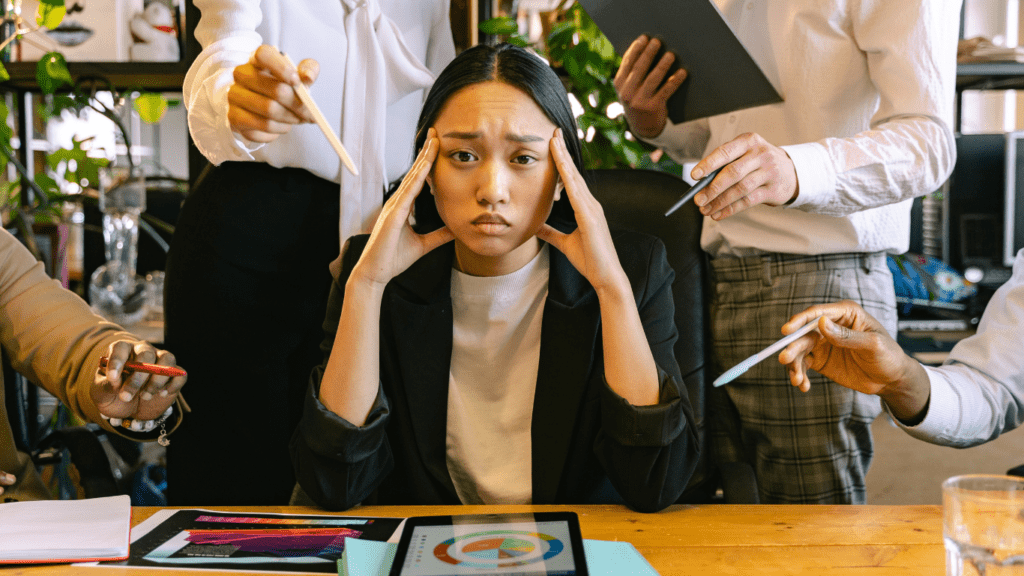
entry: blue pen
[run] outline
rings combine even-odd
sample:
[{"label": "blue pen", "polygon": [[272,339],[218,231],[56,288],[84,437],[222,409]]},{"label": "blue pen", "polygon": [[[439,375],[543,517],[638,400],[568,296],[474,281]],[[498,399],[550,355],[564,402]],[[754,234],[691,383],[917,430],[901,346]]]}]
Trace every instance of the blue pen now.
[{"label": "blue pen", "polygon": [[713,382],[714,387],[718,387],[727,384],[750,369],[750,368],[778,352],[802,336],[810,332],[816,328],[822,316],[819,317],[803,326],[795,332],[783,338],[756,354],[746,359],[724,373]]},{"label": "blue pen", "polygon": [[721,170],[724,166],[713,171],[699,180],[696,184],[694,184],[684,196],[670,207],[665,213],[666,217],[670,215],[692,199],[697,193],[708,185]]}]

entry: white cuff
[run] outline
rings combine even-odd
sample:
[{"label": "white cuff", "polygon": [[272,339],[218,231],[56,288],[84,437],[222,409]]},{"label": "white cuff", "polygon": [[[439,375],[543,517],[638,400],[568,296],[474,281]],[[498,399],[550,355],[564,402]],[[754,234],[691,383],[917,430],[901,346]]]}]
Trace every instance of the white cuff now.
[{"label": "white cuff", "polygon": [[893,416],[887,405],[883,401],[883,405],[895,424],[914,437],[928,442],[945,445],[957,445],[963,443],[957,440],[958,431],[961,425],[960,412],[960,399],[955,389],[946,377],[943,371],[934,367],[923,366],[930,380],[930,395],[926,415],[920,423],[914,426],[906,426]]},{"label": "white cuff", "polygon": [[642,139],[656,147],[663,149],[672,158],[680,164],[687,160],[701,160],[710,136],[710,132],[706,118],[677,124],[673,124],[669,119],[659,136]]},{"label": "white cuff", "polygon": [[819,143],[806,143],[780,147],[788,154],[794,165],[798,184],[798,197],[785,208],[798,208],[802,206],[812,206],[824,204],[828,195],[832,194],[836,191],[837,180],[831,159],[825,146]]}]

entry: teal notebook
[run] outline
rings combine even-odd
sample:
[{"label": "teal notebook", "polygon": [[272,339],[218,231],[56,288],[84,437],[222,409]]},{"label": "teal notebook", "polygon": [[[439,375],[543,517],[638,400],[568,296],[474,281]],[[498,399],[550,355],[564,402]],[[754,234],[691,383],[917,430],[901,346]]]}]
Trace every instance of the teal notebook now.
[{"label": "teal notebook", "polygon": [[[631,543],[593,540],[584,540],[584,549],[590,576],[660,576]],[[345,541],[344,552],[338,562],[338,572],[340,576],[388,576],[393,561],[397,550],[397,544],[350,538]]]}]

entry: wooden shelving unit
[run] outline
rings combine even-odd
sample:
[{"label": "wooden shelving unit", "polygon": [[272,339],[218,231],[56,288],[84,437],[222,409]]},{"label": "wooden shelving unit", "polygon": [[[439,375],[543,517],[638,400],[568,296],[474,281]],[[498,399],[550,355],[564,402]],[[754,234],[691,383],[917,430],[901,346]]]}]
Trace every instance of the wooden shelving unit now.
[{"label": "wooden shelving unit", "polygon": [[[135,88],[157,92],[180,92],[188,66],[185,62],[68,62],[68,68],[74,80],[84,77],[98,77],[110,82],[113,87],[123,89]],[[31,91],[39,90],[36,81],[36,62],[11,62],[4,65],[12,79],[0,84],[0,89]]]}]

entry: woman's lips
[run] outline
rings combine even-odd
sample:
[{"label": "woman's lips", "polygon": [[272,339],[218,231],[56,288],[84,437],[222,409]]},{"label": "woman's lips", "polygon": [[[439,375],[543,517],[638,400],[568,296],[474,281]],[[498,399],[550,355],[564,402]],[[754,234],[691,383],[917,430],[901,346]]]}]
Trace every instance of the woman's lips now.
[{"label": "woman's lips", "polygon": [[499,214],[486,213],[479,216],[472,221],[473,225],[486,234],[499,234],[507,230],[510,226],[509,222]]}]

